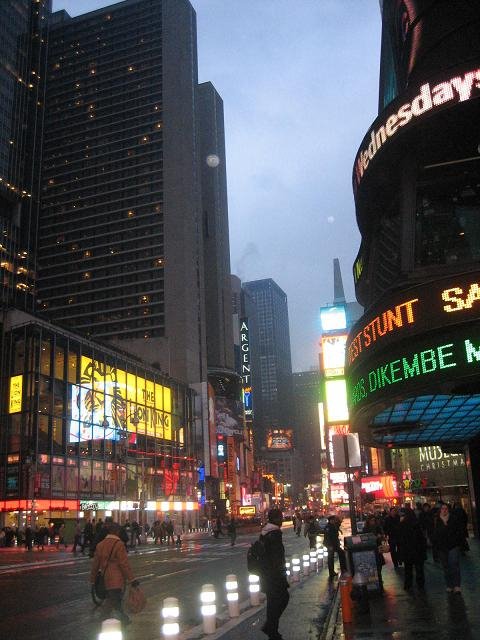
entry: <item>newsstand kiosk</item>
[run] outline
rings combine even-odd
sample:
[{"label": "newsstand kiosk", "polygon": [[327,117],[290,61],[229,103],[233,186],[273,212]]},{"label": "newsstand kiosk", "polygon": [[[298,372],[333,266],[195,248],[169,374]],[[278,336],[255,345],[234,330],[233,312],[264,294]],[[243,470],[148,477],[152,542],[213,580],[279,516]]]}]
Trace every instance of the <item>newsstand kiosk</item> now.
[{"label": "newsstand kiosk", "polygon": [[380,590],[380,584],[377,563],[377,540],[375,534],[367,533],[344,537],[344,545],[347,555],[347,559],[352,575],[359,573],[362,575],[369,591]]}]

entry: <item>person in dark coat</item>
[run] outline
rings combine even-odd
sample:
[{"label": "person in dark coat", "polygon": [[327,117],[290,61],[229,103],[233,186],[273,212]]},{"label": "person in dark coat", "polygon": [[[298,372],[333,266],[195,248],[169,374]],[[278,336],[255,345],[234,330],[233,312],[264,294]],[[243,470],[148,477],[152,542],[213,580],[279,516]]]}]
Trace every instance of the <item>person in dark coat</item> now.
[{"label": "person in dark coat", "polygon": [[314,517],[313,515],[310,515],[306,523],[305,527],[304,536],[309,538],[309,549],[316,549],[316,538],[319,531]]},{"label": "person in dark coat", "polygon": [[462,545],[465,539],[462,523],[450,511],[448,505],[442,504],[438,515],[435,521],[434,539],[443,568],[447,587],[447,592],[461,593],[461,589],[460,558]]},{"label": "person in dark coat", "polygon": [[404,563],[405,574],[404,575],[404,590],[410,590],[413,584],[413,568],[415,566],[416,582],[419,589],[423,589],[425,584],[424,565],[426,558],[426,550],[427,548],[426,539],[419,523],[412,510],[407,510],[400,518],[397,541],[400,553]]},{"label": "person in dark coat", "polygon": [[391,557],[394,567],[397,568],[401,565],[402,561],[401,555],[399,554],[398,541],[398,533],[400,522],[400,517],[396,507],[392,507],[384,521],[383,530],[388,539]]},{"label": "person in dark coat", "polygon": [[464,556],[466,551],[469,551],[468,534],[468,517],[467,513],[460,503],[456,502],[453,506],[452,511],[452,515],[457,519],[461,526],[463,531],[464,540],[461,549],[462,556],[463,554]]},{"label": "person in dark coat", "polygon": [[380,547],[384,540],[385,535],[383,529],[378,520],[374,515],[369,515],[366,520],[362,533],[367,534],[365,533],[375,534],[377,547],[375,553],[378,575],[380,592],[383,592],[383,587],[382,568],[385,563],[384,555],[380,551]]},{"label": "person in dark coat", "polygon": [[427,545],[433,545],[434,518],[431,507],[427,502],[422,505],[422,511],[419,517],[419,523],[425,537]]},{"label": "person in dark coat", "polygon": [[288,582],[286,577],[285,556],[285,550],[283,545],[281,528],[283,521],[283,515],[280,509],[274,508],[268,512],[268,521],[261,533],[265,546],[265,567],[261,577],[261,583],[262,589],[266,595],[267,603],[266,612],[267,618],[262,630],[270,640],[283,640],[278,630],[279,620],[289,601]]},{"label": "person in dark coat", "polygon": [[345,571],[346,567],[345,552],[340,548],[339,534],[340,530],[338,518],[334,515],[328,516],[328,523],[325,528],[324,533],[324,546],[326,546],[328,551],[328,561],[329,579],[332,580],[337,574],[334,570],[334,556],[336,552],[339,559],[341,571]]}]

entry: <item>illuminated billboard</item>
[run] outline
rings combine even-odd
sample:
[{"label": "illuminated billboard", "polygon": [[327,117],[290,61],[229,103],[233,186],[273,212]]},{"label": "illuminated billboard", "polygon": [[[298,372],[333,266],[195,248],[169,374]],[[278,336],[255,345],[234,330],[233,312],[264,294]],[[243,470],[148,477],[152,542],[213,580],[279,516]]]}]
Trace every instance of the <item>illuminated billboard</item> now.
[{"label": "illuminated billboard", "polygon": [[121,432],[134,432],[168,440],[172,440],[171,427],[171,390],[159,384],[92,359],[81,356],[81,385],[71,385],[70,391],[71,403],[71,413],[69,425],[69,442],[75,442],[96,439],[119,439]]},{"label": "illuminated billboard", "polygon": [[344,374],[345,360],[345,349],[347,338],[347,334],[343,335],[322,336],[321,342],[322,348],[323,371],[326,377],[341,376]]},{"label": "illuminated billboard", "polygon": [[8,412],[11,414],[14,413],[21,412],[22,408],[22,395],[23,377],[24,376],[20,375],[10,377],[9,404],[9,408]]},{"label": "illuminated billboard", "polygon": [[293,429],[270,429],[267,434],[267,449],[274,450],[289,450],[293,448]]},{"label": "illuminated billboard", "polygon": [[325,395],[327,410],[327,422],[345,422],[349,420],[349,414],[347,402],[347,396],[346,381],[343,379],[327,379],[325,382]]},{"label": "illuminated billboard", "polygon": [[215,414],[216,430],[217,434],[221,434],[227,436],[244,436],[244,411],[243,402],[240,400],[218,396],[215,396]]},{"label": "illuminated billboard", "polygon": [[328,427],[328,446],[330,466],[333,468],[338,465],[335,464],[335,458],[333,446],[333,436],[346,436],[350,433],[350,429],[349,424],[336,424]]},{"label": "illuminated billboard", "polygon": [[345,329],[347,325],[346,320],[345,306],[331,306],[329,307],[322,307],[320,310],[320,318],[321,326],[323,331],[333,331]]},{"label": "illuminated billboard", "polygon": [[383,148],[389,144],[392,139],[401,135],[402,130],[406,130],[424,117],[432,116],[436,112],[479,97],[480,93],[480,68],[473,68],[466,71],[455,72],[450,69],[438,82],[427,82],[418,87],[413,87],[399,97],[388,106],[375,121],[363,140],[355,160],[352,179],[354,191],[356,193],[374,158],[380,155]]}]

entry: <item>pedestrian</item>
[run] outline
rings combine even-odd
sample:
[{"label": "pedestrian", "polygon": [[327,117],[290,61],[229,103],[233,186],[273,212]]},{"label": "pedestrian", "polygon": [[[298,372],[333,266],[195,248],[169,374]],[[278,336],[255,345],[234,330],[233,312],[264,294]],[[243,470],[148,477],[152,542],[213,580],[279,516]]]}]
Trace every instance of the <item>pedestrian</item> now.
[{"label": "pedestrian", "polygon": [[50,545],[54,545],[55,543],[56,534],[55,525],[53,522],[50,522],[47,531],[48,538],[48,542]]},{"label": "pedestrian", "polygon": [[285,565],[285,550],[283,545],[281,528],[283,521],[283,515],[280,509],[274,508],[268,512],[268,521],[261,533],[265,548],[264,567],[261,577],[262,590],[266,595],[267,606],[266,611],[266,621],[261,630],[268,636],[269,640],[283,640],[278,630],[279,620],[289,601],[288,584]]},{"label": "pedestrian", "polygon": [[183,526],[181,522],[175,521],[174,525],[175,545],[178,547],[180,547],[182,543],[181,538],[181,537],[183,533]]},{"label": "pedestrian", "polygon": [[28,551],[32,551],[33,550],[33,546],[34,534],[30,525],[27,525],[25,529],[25,546]]},{"label": "pedestrian", "polygon": [[72,549],[72,553],[76,553],[77,546],[80,546],[81,550],[81,553],[84,554],[84,540],[82,540],[82,530],[80,522],[77,518],[76,522],[74,534],[74,541]]},{"label": "pedestrian", "polygon": [[59,549],[60,545],[63,544],[65,549],[67,548],[67,544],[65,538],[65,526],[63,523],[59,526],[58,533],[58,539],[56,544],[56,548]]},{"label": "pedestrian", "polygon": [[[375,535],[376,539],[376,547],[375,552],[380,592],[383,592],[383,588],[382,569],[385,564],[383,553],[381,553],[380,548],[385,539],[385,535],[383,529],[380,525],[375,515],[368,516],[362,533],[364,534],[369,533]],[[409,513],[416,519],[413,510],[409,509]]]},{"label": "pedestrian", "polygon": [[47,542],[48,534],[48,528],[44,526],[40,527],[36,524],[34,533],[35,541],[38,550],[40,550],[44,551],[44,547]]},{"label": "pedestrian", "polygon": [[120,526],[116,523],[108,523],[107,528],[107,536],[97,544],[91,568],[90,577],[90,584],[95,585],[95,579],[99,570],[103,570],[106,590],[106,596],[103,607],[104,619],[112,618],[112,611],[121,621],[124,626],[130,623],[130,619],[123,609],[122,599],[126,583],[130,583],[134,588],[140,584],[135,578],[129,563],[127,551],[120,537]]},{"label": "pedestrian", "polygon": [[228,534],[230,538],[231,543],[231,547],[235,545],[236,538],[237,536],[236,523],[234,517],[232,516],[228,524],[227,529]]},{"label": "pedestrian", "polygon": [[307,520],[305,524],[304,531],[304,536],[309,538],[309,549],[316,549],[316,538],[319,531],[314,517],[313,515],[310,515]]},{"label": "pedestrian", "polygon": [[214,537],[218,539],[219,535],[223,535],[222,528],[222,521],[219,515],[216,519],[215,524],[214,533]]},{"label": "pedestrian", "polygon": [[300,513],[298,514],[297,515],[295,525],[296,527],[295,532],[298,538],[299,536],[300,538],[302,527],[302,517]]},{"label": "pedestrian", "polygon": [[434,523],[434,519],[431,507],[429,503],[424,503],[422,506],[422,511],[419,517],[419,523],[426,541],[427,547],[433,547],[433,539]]},{"label": "pedestrian", "polygon": [[460,560],[461,550],[464,539],[462,523],[451,513],[447,504],[442,504],[438,515],[435,521],[434,534],[434,540],[444,572],[445,579],[447,587],[447,592],[461,593],[461,585]]},{"label": "pedestrian", "polygon": [[336,552],[340,563],[340,567],[342,572],[346,570],[346,562],[344,550],[340,546],[339,536],[340,530],[340,523],[335,515],[330,515],[328,518],[328,522],[324,531],[324,544],[327,548],[328,554],[328,559],[327,561],[329,573],[329,579],[332,580],[339,574],[334,569],[334,556]]},{"label": "pedestrian", "polygon": [[398,541],[400,518],[396,507],[392,507],[384,522],[383,529],[386,537],[387,537],[389,545],[391,557],[394,567],[397,568],[402,564],[402,558],[399,552]]},{"label": "pedestrian", "polygon": [[409,510],[401,515],[397,533],[397,538],[398,546],[404,565],[404,590],[411,590],[413,583],[413,567],[415,567],[415,574],[417,587],[423,590],[425,585],[424,567],[427,546],[426,539],[419,523],[412,510]]},{"label": "pedestrian", "polygon": [[94,527],[90,519],[87,519],[87,522],[85,523],[83,535],[84,537],[84,547],[86,546],[91,547],[94,537]]},{"label": "pedestrian", "polygon": [[169,519],[166,525],[167,544],[170,544],[170,539],[173,545],[175,543],[174,534],[174,526],[172,521],[170,520]]},{"label": "pedestrian", "polygon": [[470,549],[468,541],[469,534],[468,533],[468,516],[465,510],[459,502],[455,502],[452,509],[452,513],[459,522],[462,528],[464,540],[461,549],[461,554],[465,555]]},{"label": "pedestrian", "polygon": [[157,521],[154,522],[153,526],[153,530],[154,544],[156,545],[159,540],[161,545],[162,543],[163,545],[162,533],[162,529],[161,522],[157,520]]}]

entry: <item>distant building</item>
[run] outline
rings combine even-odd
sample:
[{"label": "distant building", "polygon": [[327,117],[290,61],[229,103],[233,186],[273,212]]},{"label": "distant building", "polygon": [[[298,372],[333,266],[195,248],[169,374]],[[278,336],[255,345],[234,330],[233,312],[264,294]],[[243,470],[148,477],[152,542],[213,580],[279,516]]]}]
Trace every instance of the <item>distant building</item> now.
[{"label": "distant building", "polygon": [[292,376],[295,410],[295,436],[296,444],[301,454],[303,462],[303,484],[321,483],[321,475],[320,458],[321,448],[319,414],[319,404],[322,398],[320,371],[316,370],[311,371],[295,372]]},{"label": "distant building", "polygon": [[291,428],[294,415],[291,376],[292,370],[287,295],[271,278],[243,283],[243,289],[255,303],[258,334],[254,349],[252,349],[252,375],[255,381],[253,392],[253,400],[255,408],[255,426],[254,437],[257,456],[265,450],[267,433],[270,428],[278,427]]}]

